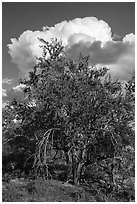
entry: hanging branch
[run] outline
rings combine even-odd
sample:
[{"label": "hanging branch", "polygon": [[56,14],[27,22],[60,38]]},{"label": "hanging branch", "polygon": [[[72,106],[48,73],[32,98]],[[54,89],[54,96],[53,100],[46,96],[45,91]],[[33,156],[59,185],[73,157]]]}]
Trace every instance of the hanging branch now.
[{"label": "hanging branch", "polygon": [[[36,154],[35,152],[35,157],[34,161],[33,168],[36,168],[36,173],[38,173],[38,171],[43,172],[45,167],[46,169],[46,176],[48,179],[49,174],[51,176],[48,170],[47,157],[47,152],[48,146],[50,142],[50,138],[52,142],[52,145],[49,146],[53,146],[53,134],[51,134],[55,129],[59,129],[57,128],[53,128],[51,129],[50,129],[47,131],[45,133],[42,140],[39,143],[37,147]],[[51,139],[50,137],[51,135]]]}]

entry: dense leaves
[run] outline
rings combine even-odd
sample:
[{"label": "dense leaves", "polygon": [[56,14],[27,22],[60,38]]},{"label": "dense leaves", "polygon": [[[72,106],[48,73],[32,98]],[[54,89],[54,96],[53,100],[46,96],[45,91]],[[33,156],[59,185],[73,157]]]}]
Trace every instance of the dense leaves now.
[{"label": "dense leaves", "polygon": [[[124,84],[117,80],[111,78],[106,67],[98,68],[88,65],[89,57],[81,54],[78,60],[70,60],[65,53],[61,42],[53,41],[50,43],[46,42],[42,39],[39,40],[43,43],[43,56],[39,58],[37,64],[29,74],[29,79],[20,79],[20,83],[26,85],[23,89],[25,96],[24,101],[13,101],[3,109],[3,156],[18,153],[23,155],[22,166],[27,165],[27,161],[35,169],[37,174],[39,173],[47,177],[53,177],[51,166],[56,163],[68,166],[69,170],[64,180],[71,180],[75,184],[86,181],[86,177],[88,170],[94,168],[98,171],[99,166],[102,166],[102,170],[109,178],[111,191],[119,185],[114,182],[116,173],[115,168],[120,162],[116,158],[121,158],[121,165],[123,164],[120,171],[125,171],[124,162],[126,158],[130,162],[134,157],[134,99],[135,83],[134,78],[128,82]],[[124,154],[128,145],[133,150],[131,158]],[[90,180],[88,174],[88,180],[93,182],[92,175]],[[16,166],[20,162],[15,159]],[[109,183],[104,178],[104,182]],[[132,165],[132,173],[134,168]]]}]

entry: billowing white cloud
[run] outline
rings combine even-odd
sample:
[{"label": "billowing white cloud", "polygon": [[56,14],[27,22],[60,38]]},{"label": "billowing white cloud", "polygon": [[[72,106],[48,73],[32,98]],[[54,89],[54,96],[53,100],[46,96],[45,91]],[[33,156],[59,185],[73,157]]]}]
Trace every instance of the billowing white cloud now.
[{"label": "billowing white cloud", "polygon": [[134,34],[129,34],[125,36],[122,40],[115,41],[112,35],[111,29],[109,25],[105,22],[94,17],[86,17],[84,18],[77,18],[73,20],[69,21],[64,21],[55,25],[54,27],[44,27],[42,31],[26,31],[17,39],[11,39],[12,44],[8,45],[10,55],[14,63],[17,64],[20,71],[24,77],[27,76],[31,68],[35,65],[36,61],[36,57],[40,57],[42,53],[40,46],[40,42],[37,38],[42,38],[47,41],[49,41],[53,38],[57,38],[58,40],[62,40],[63,44],[65,47],[68,54],[72,57],[77,57],[80,52],[91,56],[91,63],[96,64],[105,65],[109,67],[111,72],[119,76],[119,73],[125,74],[126,77],[127,74],[133,73],[134,67]]},{"label": "billowing white cloud", "polygon": [[22,88],[24,88],[19,85],[16,86],[11,88],[12,89],[7,90],[7,99],[9,100],[13,100],[15,98],[19,100],[22,100],[24,98],[24,94]]},{"label": "billowing white cloud", "polygon": [[125,42],[129,42],[131,44],[135,42],[135,35],[132,33],[131,33],[127,35],[123,38],[124,43]]},{"label": "billowing white cloud", "polygon": [[4,90],[2,87],[2,97],[6,97],[7,96],[7,92],[5,88]]},{"label": "billowing white cloud", "polygon": [[24,94],[22,89],[26,86],[22,84],[18,85],[10,88],[8,87],[7,89],[3,88],[2,89],[2,103],[4,104],[3,106],[4,108],[5,104],[9,101],[12,101],[14,98],[18,100],[23,100],[24,98]]},{"label": "billowing white cloud", "polygon": [[25,88],[27,86],[23,84],[20,84],[14,87],[13,88],[14,92],[23,92],[23,88]]},{"label": "billowing white cloud", "polygon": [[124,37],[122,41],[108,41],[103,44],[103,47],[101,42],[96,40],[93,42],[90,41],[86,42],[81,41],[78,43],[72,45],[67,51],[72,58],[77,58],[79,53],[79,51],[86,55],[90,55],[90,63],[102,66],[106,66],[110,69],[110,73],[118,77],[123,80],[129,79],[134,75],[135,67],[135,39],[133,34],[129,34]]},{"label": "billowing white cloud", "polygon": [[39,52],[41,55],[41,50],[39,46],[39,44],[38,37],[40,32],[39,31],[37,32],[29,31],[25,31],[19,38],[18,40],[14,38],[15,39],[11,39],[12,44],[8,45],[9,49],[9,53],[12,59],[12,63],[13,62],[18,65],[18,67],[21,73],[22,73],[25,75],[27,75],[31,68],[35,65],[36,61],[36,56],[38,56]]},{"label": "billowing white cloud", "polygon": [[7,90],[3,88],[2,89],[2,108],[5,107],[7,99]]},{"label": "billowing white cloud", "polygon": [[5,84],[11,84],[12,80],[13,79],[5,78],[3,80],[2,78],[2,83]]},{"label": "billowing white cloud", "polygon": [[124,44],[126,45],[126,49],[120,54],[119,58],[117,58],[116,62],[110,65],[107,66],[110,68],[110,72],[118,76],[120,79],[125,81],[126,80],[130,80],[128,79],[132,78],[130,77],[135,75],[135,46],[134,41],[130,42],[130,45],[128,45],[129,41],[125,41]]}]

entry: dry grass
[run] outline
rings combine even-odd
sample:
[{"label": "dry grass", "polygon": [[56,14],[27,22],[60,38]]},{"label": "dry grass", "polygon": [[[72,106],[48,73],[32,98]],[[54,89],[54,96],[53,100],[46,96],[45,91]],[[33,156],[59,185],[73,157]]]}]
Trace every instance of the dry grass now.
[{"label": "dry grass", "polygon": [[82,188],[78,186],[74,186],[70,184],[59,182],[61,181],[38,179],[34,181],[30,181],[18,179],[13,179],[8,182],[10,183],[3,182],[3,202],[67,202],[94,202],[92,201],[97,202],[96,201],[93,196]]}]

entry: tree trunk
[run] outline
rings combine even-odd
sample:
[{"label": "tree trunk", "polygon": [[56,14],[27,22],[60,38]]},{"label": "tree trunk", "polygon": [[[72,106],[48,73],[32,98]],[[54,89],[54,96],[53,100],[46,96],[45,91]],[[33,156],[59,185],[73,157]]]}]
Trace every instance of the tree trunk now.
[{"label": "tree trunk", "polygon": [[75,185],[79,184],[79,183],[81,176],[83,164],[81,163],[79,163],[77,167],[75,175],[74,182]]}]

